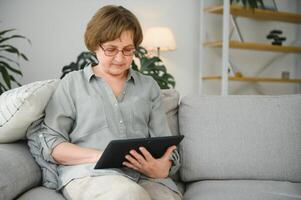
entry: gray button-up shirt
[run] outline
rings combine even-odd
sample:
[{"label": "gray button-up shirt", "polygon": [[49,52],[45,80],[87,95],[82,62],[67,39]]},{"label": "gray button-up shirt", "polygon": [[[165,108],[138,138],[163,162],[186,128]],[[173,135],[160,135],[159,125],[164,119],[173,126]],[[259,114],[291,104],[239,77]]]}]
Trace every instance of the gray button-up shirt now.
[{"label": "gray button-up shirt", "polygon": [[[45,111],[46,115],[42,126],[45,130],[43,136],[46,144],[49,149],[48,154],[45,159],[49,161],[57,164],[51,156],[52,149],[59,144],[66,141],[84,147],[94,148],[103,151],[110,141],[116,139],[167,136],[171,135],[165,115],[159,87],[152,77],[143,75],[140,73],[130,69],[126,81],[125,86],[120,95],[116,97],[108,84],[102,78],[95,76],[90,65],[82,70],[69,73],[60,83],[49,102]],[[62,187],[75,178],[80,178],[86,176],[96,176],[108,174],[118,174],[126,176],[137,182],[140,178],[148,178],[135,171],[127,168],[94,170],[95,163],[68,166],[62,165],[58,165],[59,182],[58,187]],[[177,192],[179,192],[174,182],[169,178],[163,179],[150,179],[163,184]],[[43,154],[45,158],[45,152]]]}]

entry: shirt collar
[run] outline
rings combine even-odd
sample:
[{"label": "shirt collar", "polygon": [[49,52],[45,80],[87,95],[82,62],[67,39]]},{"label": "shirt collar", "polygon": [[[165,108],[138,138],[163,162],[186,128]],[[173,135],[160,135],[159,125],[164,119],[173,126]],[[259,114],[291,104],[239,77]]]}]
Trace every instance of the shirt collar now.
[{"label": "shirt collar", "polygon": [[[93,76],[94,78],[95,74],[92,69],[92,65],[90,63],[90,65],[86,67],[83,69],[85,77],[88,82],[90,82],[90,81],[92,78]],[[132,79],[134,83],[136,82],[137,78],[137,74],[136,74],[137,72],[135,71],[131,68],[130,67],[126,81],[128,81]]]},{"label": "shirt collar", "polygon": [[126,81],[130,81],[128,80],[132,79],[134,84],[135,84],[135,83],[137,80],[136,71],[135,71],[131,68],[130,68],[128,73],[128,77],[127,77]]}]

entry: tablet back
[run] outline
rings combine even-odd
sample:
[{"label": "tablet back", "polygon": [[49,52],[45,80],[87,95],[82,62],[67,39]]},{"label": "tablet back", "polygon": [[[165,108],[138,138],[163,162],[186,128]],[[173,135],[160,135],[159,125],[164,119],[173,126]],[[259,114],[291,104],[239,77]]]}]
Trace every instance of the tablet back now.
[{"label": "tablet back", "polygon": [[116,168],[120,168],[124,167],[121,162],[125,161],[125,157],[129,152],[131,150],[136,150],[139,154],[139,147],[144,147],[151,153],[154,158],[159,158],[163,156],[168,147],[173,145],[177,145],[180,143],[184,136],[180,135],[181,136],[167,136],[163,137],[143,138],[129,139],[117,140],[113,140],[109,143],[95,167],[95,169]]}]

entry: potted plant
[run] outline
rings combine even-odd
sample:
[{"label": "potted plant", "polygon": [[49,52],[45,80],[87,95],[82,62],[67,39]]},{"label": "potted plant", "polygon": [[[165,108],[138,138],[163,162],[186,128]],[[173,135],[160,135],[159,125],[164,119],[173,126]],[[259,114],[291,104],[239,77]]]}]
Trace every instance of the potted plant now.
[{"label": "potted plant", "polygon": [[256,8],[260,8],[264,9],[265,7],[263,1],[264,0],[230,0],[231,5],[232,4],[235,3],[235,2],[239,4],[240,3],[242,3],[243,6],[246,7],[250,8],[254,10]]},{"label": "potted plant", "polygon": [[[138,71],[143,74],[148,75],[153,77],[156,82],[157,82],[161,89],[165,89],[174,88],[175,86],[175,81],[173,76],[168,73],[167,72],[166,68],[160,58],[156,56],[152,56],[148,53],[146,49],[142,47],[138,47],[138,48],[135,53],[135,58],[132,63],[132,68],[137,71]],[[62,78],[68,73],[75,70],[79,70],[84,68],[86,66],[91,63],[95,63],[94,64],[98,62],[96,57],[93,53],[89,52],[83,52],[77,57],[77,61],[75,62],[70,63],[70,64],[63,67],[62,72],[63,73],[61,77]]]},{"label": "potted plant", "polygon": [[6,42],[12,41],[10,40],[15,39],[24,39],[30,43],[31,43],[30,40],[23,36],[14,34],[12,35],[6,35],[16,30],[14,29],[9,29],[1,31],[0,32],[0,75],[1,73],[0,82],[0,95],[4,92],[12,88],[12,84],[13,82],[17,84],[18,86],[22,85],[16,80],[15,75],[19,75],[22,76],[22,73],[20,69],[21,68],[20,63],[20,59],[22,59],[28,62],[28,58],[14,46]]}]

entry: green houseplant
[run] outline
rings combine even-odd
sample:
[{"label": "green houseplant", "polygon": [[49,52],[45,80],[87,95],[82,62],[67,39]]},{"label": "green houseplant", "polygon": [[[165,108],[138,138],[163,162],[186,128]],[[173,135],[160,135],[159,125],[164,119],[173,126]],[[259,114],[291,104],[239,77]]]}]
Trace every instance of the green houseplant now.
[{"label": "green houseplant", "polygon": [[16,80],[15,75],[23,76],[22,75],[22,73],[20,69],[21,68],[20,64],[20,60],[22,59],[28,62],[28,58],[14,46],[6,42],[9,42],[14,39],[25,39],[30,44],[30,40],[25,37],[21,35],[12,34],[8,35],[10,33],[16,30],[14,29],[8,29],[6,30],[0,31],[0,72],[1,76],[0,83],[0,94],[12,88],[12,84],[13,82],[17,84],[18,86],[22,85]]},{"label": "green houseplant", "polygon": [[263,8],[265,7],[263,1],[264,0],[230,0],[231,5],[232,4],[236,2],[237,3],[242,3],[244,7],[247,7],[252,9],[259,8]]},{"label": "green houseplant", "polygon": [[[151,76],[155,79],[161,89],[165,89],[174,88],[175,86],[175,81],[173,76],[168,73],[167,72],[166,68],[160,58],[156,56],[152,56],[148,53],[146,49],[142,47],[138,47],[138,48],[135,53],[135,58],[132,63],[132,68],[137,71],[138,71],[143,74]],[[62,74],[61,78],[62,78],[68,73],[75,70],[79,70],[82,69],[90,63],[96,63],[98,62],[96,57],[93,53],[89,52],[82,52],[77,58],[77,62],[72,62],[68,65],[64,66],[62,69]],[[140,62],[138,63],[135,62]]]}]

